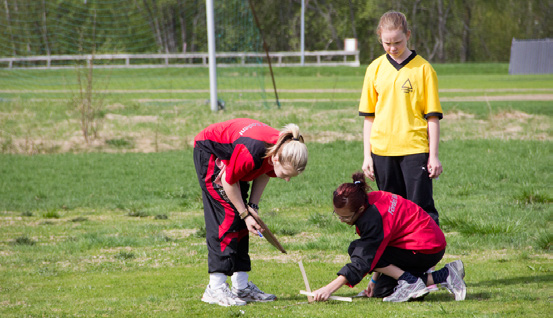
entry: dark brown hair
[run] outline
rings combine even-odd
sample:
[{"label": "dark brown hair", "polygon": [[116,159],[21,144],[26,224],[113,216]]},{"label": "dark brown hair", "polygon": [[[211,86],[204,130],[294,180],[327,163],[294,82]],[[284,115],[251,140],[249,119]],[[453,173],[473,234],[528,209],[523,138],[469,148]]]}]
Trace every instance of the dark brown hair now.
[{"label": "dark brown hair", "polygon": [[366,182],[364,174],[361,172],[357,172],[352,175],[353,183],[344,183],[337,188],[334,192],[333,201],[334,207],[339,208],[347,207],[350,211],[354,212],[358,210],[361,206],[366,205],[367,199],[367,192],[372,190]]}]

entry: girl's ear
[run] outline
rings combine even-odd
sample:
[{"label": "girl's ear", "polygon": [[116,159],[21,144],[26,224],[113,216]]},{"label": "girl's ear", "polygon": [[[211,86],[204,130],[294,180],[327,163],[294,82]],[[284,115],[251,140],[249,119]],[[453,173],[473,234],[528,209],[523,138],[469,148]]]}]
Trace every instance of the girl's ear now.
[{"label": "girl's ear", "polygon": [[407,30],[406,37],[407,41],[409,41],[411,34],[411,30]]}]

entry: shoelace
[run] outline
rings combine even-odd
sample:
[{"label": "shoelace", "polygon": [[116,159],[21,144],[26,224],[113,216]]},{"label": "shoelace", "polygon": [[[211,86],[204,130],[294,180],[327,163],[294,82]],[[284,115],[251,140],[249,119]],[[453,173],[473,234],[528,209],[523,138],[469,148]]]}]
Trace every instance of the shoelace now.
[{"label": "shoelace", "polygon": [[225,286],[223,290],[223,293],[226,297],[234,299],[236,298],[236,295],[233,293],[232,292],[229,288]]},{"label": "shoelace", "polygon": [[255,292],[264,294],[265,293],[261,291],[255,284],[251,283],[248,286],[251,290]]}]

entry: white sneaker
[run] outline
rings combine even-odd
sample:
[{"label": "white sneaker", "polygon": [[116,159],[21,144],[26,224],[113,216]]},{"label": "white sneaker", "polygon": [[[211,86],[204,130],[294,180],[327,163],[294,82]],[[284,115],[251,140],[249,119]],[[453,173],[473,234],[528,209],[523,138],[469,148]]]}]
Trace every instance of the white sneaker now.
[{"label": "white sneaker", "polygon": [[244,301],[236,297],[236,295],[232,293],[227,282],[221,288],[213,289],[208,285],[201,299],[204,302],[211,304],[217,304],[221,306],[239,306],[246,305],[246,301]]},{"label": "white sneaker", "polygon": [[466,284],[463,279],[464,275],[464,268],[463,264],[461,260],[457,260],[447,264],[444,266],[449,269],[449,274],[445,282],[441,284],[443,286],[447,288],[450,293],[454,294],[456,301],[460,301],[465,299],[466,295]]},{"label": "white sneaker", "polygon": [[464,280],[465,274],[464,265],[462,261],[460,260],[456,260],[456,261],[449,263],[448,264],[456,269],[456,271],[460,274],[461,278],[463,278]]},{"label": "white sneaker", "polygon": [[395,287],[395,291],[390,295],[384,298],[383,297],[383,301],[388,302],[403,302],[407,301],[411,299],[416,299],[424,296],[428,294],[429,292],[424,283],[419,277],[416,282],[413,284],[406,283],[408,282],[404,280],[398,280],[398,286]]},{"label": "white sneaker", "polygon": [[237,298],[243,301],[250,302],[266,302],[273,301],[277,298],[276,295],[270,294],[265,293],[258,288],[254,283],[250,281],[246,288],[239,290],[233,287],[232,292]]}]

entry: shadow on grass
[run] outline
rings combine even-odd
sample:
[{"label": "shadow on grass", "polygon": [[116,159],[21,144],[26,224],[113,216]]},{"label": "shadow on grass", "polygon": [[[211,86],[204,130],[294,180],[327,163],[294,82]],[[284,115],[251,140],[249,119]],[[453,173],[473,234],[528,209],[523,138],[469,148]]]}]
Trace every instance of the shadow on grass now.
[{"label": "shadow on grass", "polygon": [[[425,297],[424,302],[455,302],[455,297],[446,290],[442,290],[437,292],[434,292]],[[488,292],[472,293],[470,290],[470,286],[467,287],[467,292],[465,300],[487,300],[492,298],[492,294]]]},{"label": "shadow on grass", "polygon": [[482,281],[475,283],[471,283],[468,287],[488,287],[492,286],[493,287],[501,285],[523,285],[528,283],[535,282],[549,283],[553,281],[553,274],[544,273],[540,274],[537,273],[536,275],[528,276],[521,276],[513,277],[505,279],[498,279],[492,280]]},{"label": "shadow on grass", "polygon": [[[455,302],[454,296],[444,289],[427,295],[424,299],[412,302]],[[487,300],[492,298],[491,293],[485,292],[475,293],[471,293],[469,288],[467,292],[466,299],[464,300]],[[278,297],[278,301],[286,301],[297,302],[293,305],[303,305],[307,304],[307,296],[298,296]],[[377,298],[355,297],[356,293],[350,295],[343,293],[336,296],[352,297],[354,302],[383,302],[382,298]],[[341,303],[343,302],[329,300],[328,303]],[[282,305],[285,307],[292,306],[292,305]]]}]

